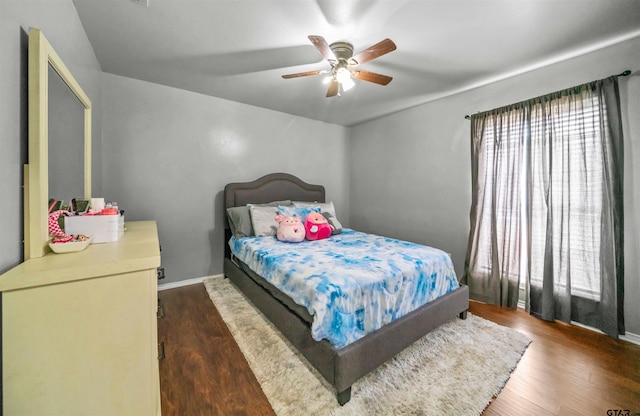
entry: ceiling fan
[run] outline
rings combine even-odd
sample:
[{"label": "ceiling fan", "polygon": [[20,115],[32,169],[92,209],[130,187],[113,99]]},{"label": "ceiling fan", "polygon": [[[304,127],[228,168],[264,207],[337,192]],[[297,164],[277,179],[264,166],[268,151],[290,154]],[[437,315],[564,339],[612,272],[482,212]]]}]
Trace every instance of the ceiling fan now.
[{"label": "ceiling fan", "polygon": [[343,41],[335,42],[329,45],[322,36],[309,35],[309,39],[322,55],[331,65],[331,69],[310,71],[285,75],[281,76],[286,79],[330,73],[329,86],[326,96],[329,97],[340,95],[340,91],[347,91],[355,85],[351,77],[385,86],[391,81],[392,77],[375,73],[358,68],[358,65],[365,63],[395,50],[397,45],[390,39],[385,39],[353,56],[353,44]]}]

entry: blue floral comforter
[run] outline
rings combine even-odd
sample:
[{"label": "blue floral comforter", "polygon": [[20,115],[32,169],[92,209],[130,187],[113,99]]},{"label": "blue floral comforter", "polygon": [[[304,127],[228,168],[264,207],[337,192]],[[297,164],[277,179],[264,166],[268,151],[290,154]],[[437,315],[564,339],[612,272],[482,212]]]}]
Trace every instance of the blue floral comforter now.
[{"label": "blue floral comforter", "polygon": [[274,237],[249,237],[237,239],[232,237],[229,244],[234,255],[300,305],[305,306],[313,318],[312,335],[315,340],[327,339],[339,349],[382,327],[386,324],[459,287],[458,282],[450,256],[438,249],[395,239],[344,229],[342,233],[324,240],[295,243],[280,242]]}]

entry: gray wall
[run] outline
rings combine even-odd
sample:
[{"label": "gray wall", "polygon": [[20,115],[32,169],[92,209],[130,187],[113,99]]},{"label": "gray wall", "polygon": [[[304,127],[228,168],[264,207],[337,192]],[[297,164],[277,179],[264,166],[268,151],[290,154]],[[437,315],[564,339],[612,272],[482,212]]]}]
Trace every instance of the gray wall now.
[{"label": "gray wall", "polygon": [[0,274],[21,262],[23,258],[23,173],[23,164],[27,163],[28,122],[27,117],[27,52],[29,27],[35,27],[41,29],[56,51],[74,75],[93,103],[94,158],[93,187],[100,192],[100,164],[101,98],[100,79],[101,69],[71,0],[40,1],[20,0],[0,0],[0,92],[0,124],[2,128],[0,134],[0,200],[4,215],[0,227]]},{"label": "gray wall", "polygon": [[640,259],[640,179],[640,45],[640,37],[599,51],[423,105],[352,127],[350,145],[351,227],[366,231],[383,234],[440,247],[452,254],[457,273],[462,276],[469,229],[469,212],[471,200],[470,145],[470,126],[464,115],[487,110],[618,73],[626,69],[634,70],[632,76],[620,79],[621,99],[625,139],[625,316],[628,332],[640,334]]},{"label": "gray wall", "polygon": [[125,220],[157,220],[162,248],[162,260],[167,276],[161,284],[222,273],[224,228],[222,192],[226,183],[252,180],[270,172],[285,172],[293,174],[308,182],[326,185],[327,199],[334,201],[339,219],[348,225],[349,209],[347,128],[173,88],[103,73],[103,195],[107,200],[116,201],[125,212]]}]

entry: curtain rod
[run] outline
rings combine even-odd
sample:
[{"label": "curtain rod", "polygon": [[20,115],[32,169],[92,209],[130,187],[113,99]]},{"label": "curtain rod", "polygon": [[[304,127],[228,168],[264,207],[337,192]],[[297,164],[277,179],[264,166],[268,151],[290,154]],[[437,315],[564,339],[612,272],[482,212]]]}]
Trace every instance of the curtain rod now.
[{"label": "curtain rod", "polygon": [[[633,72],[630,70],[626,70],[621,73],[617,75],[613,75],[618,77],[622,76],[624,77],[628,76]],[[464,118],[468,120],[469,118],[470,120],[470,115],[465,115]]]}]

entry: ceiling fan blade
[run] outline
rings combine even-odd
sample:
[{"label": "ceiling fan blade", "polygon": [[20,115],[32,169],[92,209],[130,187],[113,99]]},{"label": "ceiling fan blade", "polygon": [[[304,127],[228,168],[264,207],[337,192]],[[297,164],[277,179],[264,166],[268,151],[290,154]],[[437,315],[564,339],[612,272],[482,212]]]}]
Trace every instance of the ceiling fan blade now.
[{"label": "ceiling fan blade", "polygon": [[339,86],[340,86],[339,82],[335,79],[332,79],[329,86],[326,96],[327,97],[332,97],[338,95],[339,91]]},{"label": "ceiling fan blade", "polygon": [[386,85],[390,83],[393,78],[388,76],[359,69],[352,71],[352,76],[359,79],[381,85]]},{"label": "ceiling fan blade", "polygon": [[310,76],[317,75],[328,72],[329,71],[323,70],[314,70],[316,71],[311,71],[296,73],[292,74],[282,75],[282,78],[288,79],[292,78]]},{"label": "ceiling fan blade", "polygon": [[392,40],[387,38],[352,57],[353,58],[349,59],[355,61],[355,64],[362,64],[369,61],[395,50],[396,46]]},{"label": "ceiling fan blade", "polygon": [[326,60],[331,61],[337,61],[335,55],[324,38],[321,36],[313,35],[309,35],[308,38],[319,51]]}]

